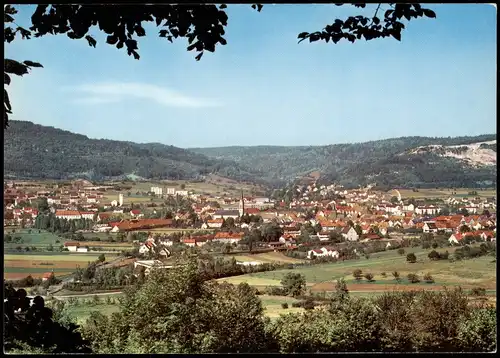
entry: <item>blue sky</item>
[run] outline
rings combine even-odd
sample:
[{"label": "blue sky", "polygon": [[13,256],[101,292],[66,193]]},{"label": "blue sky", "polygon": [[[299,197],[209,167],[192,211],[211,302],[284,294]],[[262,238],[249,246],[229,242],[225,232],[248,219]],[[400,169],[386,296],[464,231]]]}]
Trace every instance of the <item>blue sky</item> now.
[{"label": "blue sky", "polygon": [[[372,15],[374,8],[362,10],[349,6],[309,5],[265,5],[261,13],[252,10],[249,5],[228,5],[227,45],[218,47],[214,53],[206,53],[199,62],[194,60],[195,52],[186,52],[187,40],[179,39],[172,44],[158,36],[154,26],[146,27],[147,36],[139,39],[140,61],[105,43],[105,37],[93,28],[92,33],[98,41],[97,48],[90,48],[85,40],[71,40],[64,35],[50,36],[24,41],[19,38],[5,46],[6,57],[18,60],[31,60],[43,63],[44,69],[35,69],[27,76],[13,79],[9,90],[14,112],[12,118],[65,129],[91,137],[140,142],[156,142],[183,147],[201,147],[239,145],[319,145],[356,142],[403,136],[451,136],[496,133],[496,8],[487,4],[427,5],[437,13],[437,19],[417,19],[407,24],[401,42],[391,39],[355,42],[297,44],[297,33],[319,30],[336,19],[363,13]],[[16,22],[27,27],[34,7],[30,5],[17,5]]]}]

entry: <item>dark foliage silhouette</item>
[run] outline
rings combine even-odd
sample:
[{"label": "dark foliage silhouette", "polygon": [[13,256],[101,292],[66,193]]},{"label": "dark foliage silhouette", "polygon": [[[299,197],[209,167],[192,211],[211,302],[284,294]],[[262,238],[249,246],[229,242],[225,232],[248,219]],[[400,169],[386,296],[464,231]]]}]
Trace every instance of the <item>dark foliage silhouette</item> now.
[{"label": "dark foliage silhouette", "polygon": [[66,327],[53,320],[53,313],[51,309],[45,306],[44,300],[40,295],[33,298],[27,297],[27,292],[23,289],[16,289],[4,282],[4,350],[9,351],[15,349],[34,349],[46,353],[90,353],[91,349],[87,341],[83,340],[79,332],[76,331],[77,325],[70,323]]}]

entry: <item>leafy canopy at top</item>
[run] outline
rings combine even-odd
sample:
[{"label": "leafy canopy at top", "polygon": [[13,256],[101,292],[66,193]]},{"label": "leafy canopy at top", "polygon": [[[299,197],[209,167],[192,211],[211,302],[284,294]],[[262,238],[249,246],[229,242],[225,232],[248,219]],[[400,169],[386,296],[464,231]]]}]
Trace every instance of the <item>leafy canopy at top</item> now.
[{"label": "leafy canopy at top", "polygon": [[[97,41],[88,33],[95,27],[107,34],[106,42],[119,49],[125,48],[129,56],[139,59],[137,38],[147,35],[143,25],[148,22],[154,22],[159,29],[158,35],[170,42],[178,38],[187,38],[188,42],[187,50],[196,52],[195,60],[200,60],[205,51],[214,52],[218,45],[226,45],[225,33],[228,17],[225,11],[226,5],[144,5],[64,5],[46,4],[37,6],[31,18],[32,26],[26,29],[16,24],[13,16],[18,12],[12,5],[6,5],[4,11],[4,42],[12,42],[19,33],[23,39],[37,38],[49,34],[53,35],[64,34],[71,39],[85,39],[91,47],[96,47]],[[402,22],[403,18],[409,21],[419,17],[436,18],[435,14],[432,10],[423,8],[420,4],[391,4],[383,4],[389,8],[380,16],[381,4],[378,5],[374,14],[371,18],[363,16],[351,16],[344,20],[337,19],[320,31],[303,32],[298,35],[299,43],[307,39],[312,42],[321,40],[336,43],[343,39],[354,42],[363,38],[368,41],[378,38],[391,37],[401,41],[401,31],[406,27]],[[10,85],[10,75],[24,76],[33,67],[43,67],[38,62],[26,61],[21,62],[6,58],[4,62],[4,85]],[[8,127],[8,115],[13,113],[7,91],[4,89],[4,127]],[[252,8],[260,12],[263,7],[261,4],[252,4]],[[359,8],[366,8],[366,3],[352,4]]]}]

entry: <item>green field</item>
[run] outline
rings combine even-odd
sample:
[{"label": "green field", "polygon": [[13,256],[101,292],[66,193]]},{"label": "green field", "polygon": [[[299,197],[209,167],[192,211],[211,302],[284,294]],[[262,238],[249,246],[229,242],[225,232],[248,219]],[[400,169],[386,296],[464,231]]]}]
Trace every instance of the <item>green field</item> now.
[{"label": "green field", "polygon": [[[99,257],[100,253],[85,253],[63,252],[55,252],[52,254],[45,253],[37,253],[23,254],[24,253],[15,254],[17,253],[7,254],[4,255],[4,261],[14,260],[19,261],[19,260],[26,261],[61,261],[82,262],[95,261]],[[106,257],[111,257],[116,255],[111,254],[107,254]]]},{"label": "green field", "polygon": [[46,248],[50,245],[53,245],[53,247],[57,247],[63,244],[67,240],[54,234],[44,230],[40,230],[41,232],[37,229],[31,229],[31,233],[29,233],[30,229],[16,229],[14,234],[10,230],[4,231],[4,235],[7,234],[11,235],[13,237],[20,237],[22,241],[21,243],[6,243],[4,240],[4,249],[14,249],[19,246],[23,247],[27,246],[31,247],[34,246],[38,248]]},{"label": "green field", "polygon": [[[305,310],[301,308],[292,307],[292,303],[300,301],[294,298],[283,296],[273,296],[263,295],[259,296],[262,302],[263,308],[264,306],[264,311],[265,315],[271,318],[276,318],[283,314],[302,312]],[[288,303],[288,309],[284,309],[281,305],[283,303]]]},{"label": "green field", "polygon": [[[419,248],[408,248],[406,252],[415,252],[418,261],[412,264],[406,262],[406,255],[401,256],[394,250],[371,254],[370,259],[360,258],[362,259],[335,263],[322,264],[294,269],[287,269],[249,274],[240,276],[225,278],[219,280],[234,283],[247,282],[251,285],[260,287],[273,285],[278,287],[284,275],[289,272],[298,272],[304,275],[308,286],[327,282],[331,283],[340,278],[346,279],[350,285],[354,283],[352,275],[353,270],[360,269],[365,273],[369,272],[374,275],[375,283],[369,283],[363,279],[359,284],[377,286],[395,283],[391,273],[395,270],[399,272],[402,279],[406,279],[407,273],[416,273],[422,278],[426,273],[430,273],[435,281],[434,286],[451,285],[461,285],[466,286],[475,285],[493,289],[496,285],[496,264],[491,256],[482,257],[475,259],[452,262],[447,260],[431,261],[426,256],[432,250],[423,250]],[[423,283],[415,285],[426,286],[430,284]],[[384,271],[388,277],[381,277]],[[452,252],[452,248],[447,250]]]},{"label": "green field", "polygon": [[[451,196],[458,197],[496,197],[496,189],[488,189],[484,190],[461,188],[452,190],[447,188],[441,188],[439,189],[418,189],[418,192],[414,192],[413,190],[409,189],[398,189],[403,199],[406,198],[420,198],[424,199],[441,198],[446,198]],[[477,191],[477,195],[470,195],[468,194],[473,191]],[[394,195],[393,190],[387,193],[393,195]],[[453,192],[457,193],[452,195]]]},{"label": "green field", "polygon": [[[4,254],[4,279],[20,279],[30,275],[34,277],[40,277],[45,273],[53,271],[58,276],[63,276],[71,273],[75,271],[77,267],[86,267],[88,263],[96,260],[100,254],[98,253],[92,253],[88,254],[84,253],[60,252],[46,253],[48,252],[38,253],[33,253]],[[113,254],[105,254],[106,260],[112,260],[117,256]]]},{"label": "green field", "polygon": [[94,306],[90,305],[82,305],[74,306],[72,305],[65,309],[68,311],[69,316],[76,320],[77,324],[83,324],[90,316],[93,311],[96,311],[108,316],[115,312],[119,312],[120,308],[117,304],[99,304]]},{"label": "green field", "polygon": [[286,256],[284,254],[277,252],[266,252],[268,253],[251,254],[247,254],[225,255],[225,257],[234,257],[238,261],[245,262],[249,262],[256,261],[264,263],[300,263],[306,261]]},{"label": "green field", "polygon": [[[94,310],[106,315],[110,315],[115,312],[119,312],[120,308],[118,303],[116,303],[116,295],[113,294],[114,304],[104,304],[105,297],[100,296],[101,304],[93,305],[88,302],[92,300],[92,297],[79,298],[80,303],[76,305],[69,305],[66,309],[71,317],[76,320],[78,324],[83,324]],[[276,318],[283,314],[301,312],[305,310],[302,308],[296,308],[292,307],[292,303],[299,301],[291,297],[262,295],[258,297],[261,299],[264,310],[264,314],[272,318]],[[281,306],[282,303],[288,303],[289,308],[284,310]]]}]

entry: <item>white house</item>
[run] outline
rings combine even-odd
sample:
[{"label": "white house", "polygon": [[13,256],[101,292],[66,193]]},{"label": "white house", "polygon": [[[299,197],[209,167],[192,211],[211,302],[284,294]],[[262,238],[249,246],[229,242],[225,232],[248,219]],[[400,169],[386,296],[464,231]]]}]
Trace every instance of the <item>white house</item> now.
[{"label": "white house", "polygon": [[451,244],[459,244],[459,242],[463,239],[463,235],[460,233],[453,233],[448,240],[450,243]]},{"label": "white house", "polygon": [[57,218],[69,220],[77,220],[82,218],[82,216],[79,211],[69,210],[56,210],[55,216]]},{"label": "white house", "polygon": [[175,195],[175,188],[169,187],[168,189],[167,187],[167,191],[166,194],[169,195]]},{"label": "white house", "polygon": [[76,242],[66,242],[65,244],[64,242],[64,247],[68,249],[68,251],[75,252],[77,252],[77,250],[80,246],[80,243]]},{"label": "white house", "polygon": [[354,228],[352,227],[346,226],[342,231],[342,235],[346,241],[357,241],[359,238],[359,236]]},{"label": "white house", "polygon": [[434,233],[438,231],[438,229],[435,222],[425,222],[423,228],[423,232],[426,233]]},{"label": "white house", "polygon": [[404,211],[408,211],[412,212],[415,211],[415,207],[414,205],[410,203],[411,204],[405,205],[403,205],[403,209]]},{"label": "white house", "polygon": [[327,248],[323,247],[320,249],[316,249],[308,251],[307,256],[308,259],[312,259],[316,257],[320,257],[329,256],[335,258],[339,258],[340,255],[338,251],[331,248]]},{"label": "white house", "polygon": [[82,219],[86,219],[93,220],[94,218],[95,212],[80,212],[80,214],[82,218]]},{"label": "white house", "polygon": [[135,269],[140,266],[145,267],[145,273],[146,275],[150,273],[150,272],[153,267],[161,269],[169,269],[174,267],[171,265],[164,265],[161,261],[157,260],[142,260],[134,262],[134,269]]},{"label": "white house", "polygon": [[415,213],[417,214],[424,215],[433,215],[437,214],[440,210],[440,208],[432,205],[428,206],[420,206],[415,209]]}]

